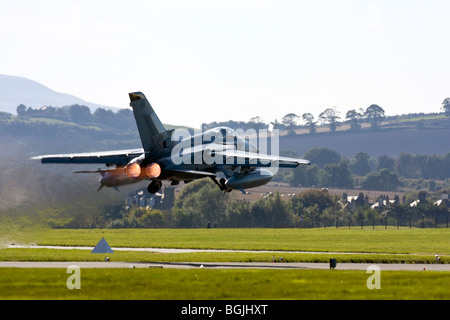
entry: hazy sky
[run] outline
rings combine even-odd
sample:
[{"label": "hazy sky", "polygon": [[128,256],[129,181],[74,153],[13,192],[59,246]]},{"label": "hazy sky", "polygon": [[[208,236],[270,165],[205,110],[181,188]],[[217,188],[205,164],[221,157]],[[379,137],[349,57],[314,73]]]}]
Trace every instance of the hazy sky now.
[{"label": "hazy sky", "polygon": [[374,103],[379,105],[390,115],[414,112],[439,112],[443,100],[450,95],[450,0],[416,1],[322,0],[300,1],[215,1],[83,0],[0,0],[0,74],[21,76],[35,80],[57,91],[72,94],[88,101],[110,106],[125,107],[129,105],[128,92],[143,91],[163,122],[198,127],[204,122],[235,120],[247,121],[258,115],[268,122],[292,112],[299,115],[309,112],[316,116],[326,108],[336,107],[344,120],[347,110],[365,108]]}]

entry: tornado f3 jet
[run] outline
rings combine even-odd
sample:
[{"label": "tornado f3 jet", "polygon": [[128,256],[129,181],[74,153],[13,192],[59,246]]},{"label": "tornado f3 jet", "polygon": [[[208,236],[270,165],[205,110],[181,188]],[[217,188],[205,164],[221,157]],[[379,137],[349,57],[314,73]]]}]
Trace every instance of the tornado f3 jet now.
[{"label": "tornado f3 jet", "polygon": [[44,163],[90,164],[103,164],[114,169],[99,169],[95,171],[77,171],[81,173],[94,172],[101,174],[99,191],[103,186],[117,188],[117,186],[135,183],[144,180],[149,180],[148,191],[153,194],[159,191],[163,181],[170,181],[172,185],[177,185],[181,181],[187,183],[197,179],[208,178],[212,179],[220,189],[226,192],[233,190],[239,190],[245,193],[245,189],[261,186],[270,181],[278,168],[294,168],[301,164],[310,164],[308,160],[283,157],[259,152],[255,144],[244,139],[232,129],[227,127],[219,127],[191,135],[187,130],[166,130],[164,126],[143,93],[139,92],[128,93],[133,111],[143,148],[139,149],[84,153],[48,155],[32,157]]}]

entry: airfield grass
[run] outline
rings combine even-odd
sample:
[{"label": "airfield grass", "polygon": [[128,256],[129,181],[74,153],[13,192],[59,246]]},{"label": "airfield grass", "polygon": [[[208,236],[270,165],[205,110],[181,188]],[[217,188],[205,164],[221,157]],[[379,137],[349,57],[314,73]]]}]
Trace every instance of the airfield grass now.
[{"label": "airfield grass", "polygon": [[246,269],[230,270],[190,269],[186,270],[174,269],[81,269],[80,274],[80,289],[67,289],[67,281],[69,276],[64,268],[58,269],[41,269],[1,268],[0,273],[0,299],[11,299],[56,300],[61,299],[82,300],[95,299],[108,300],[139,300],[143,299],[158,300],[319,300],[373,300],[391,299],[400,300],[443,300],[450,299],[448,287],[450,280],[450,272],[415,272],[383,271],[380,278],[381,289],[368,289],[367,282],[370,275],[363,271],[331,270],[250,270]]},{"label": "airfield grass", "polygon": [[[116,250],[111,257],[114,261],[147,262],[178,262],[182,261],[203,262],[270,262],[273,256],[282,257],[285,262],[328,262],[331,257],[343,263],[434,263],[436,254],[440,255],[441,263],[450,263],[450,229],[443,228],[437,229],[387,229],[379,227],[363,229],[359,228],[295,229],[127,229],[50,229],[39,232],[25,242],[41,245],[66,246],[83,246],[94,247],[103,236],[113,248],[127,247],[205,249],[256,250],[256,252],[211,252],[169,253],[122,251]],[[0,250],[0,261],[100,261],[105,257],[92,254],[87,250],[31,249],[23,248],[8,248]]]},{"label": "airfield grass", "polygon": [[[64,269],[42,269],[0,268],[0,299],[104,299],[207,300],[212,299],[261,300],[299,299],[314,300],[345,299],[358,300],[405,299],[409,300],[450,299],[450,272],[428,271],[383,271],[381,275],[381,289],[368,290],[366,282],[370,275],[364,271],[348,270],[285,270],[249,269],[168,269],[164,268],[106,269],[81,269],[81,290],[69,290],[65,284],[69,276]],[[241,250],[265,250],[265,252],[214,252],[164,253],[116,250],[113,254],[108,254],[112,261],[151,262],[269,262],[274,254],[277,258],[283,256],[285,262],[329,262],[329,258],[336,258],[338,263],[351,262],[380,263],[435,263],[435,254],[440,254],[442,263],[449,263],[450,247],[450,229],[386,229],[359,228],[295,229],[59,229],[44,230],[28,242],[40,245],[79,246],[95,246],[103,236],[113,248],[126,247],[187,248]],[[0,261],[102,261],[107,254],[91,254],[90,250],[74,249],[50,249],[4,248],[0,250]]]},{"label": "airfield grass", "polygon": [[[200,252],[174,253],[147,252],[131,251],[120,251],[116,250],[113,254],[91,254],[90,250],[72,249],[63,250],[59,249],[4,248],[0,250],[0,261],[103,261],[107,255],[111,261],[132,262],[140,263],[149,262],[259,262],[272,262],[273,257],[279,262],[280,257],[284,258],[282,263],[306,262],[313,263],[328,263],[330,258],[334,258],[340,263],[398,263],[431,264],[436,262],[435,255],[419,254],[373,254],[355,253],[351,254],[339,253],[319,253],[273,252]],[[441,263],[450,263],[450,256],[440,256]]]},{"label": "airfield grass", "polygon": [[[284,262],[328,262],[331,257],[342,263],[434,263],[436,254],[440,255],[441,263],[450,263],[450,229],[443,228],[437,229],[387,229],[379,227],[374,230],[370,228],[364,229],[359,228],[295,229],[135,229],[48,229],[34,234],[33,239],[29,239],[24,242],[40,245],[69,246],[83,246],[94,247],[103,236],[113,248],[127,247],[204,249],[257,250],[253,252],[207,252],[169,253],[125,251],[116,250],[111,256],[111,261],[151,262],[271,262],[274,255],[277,259],[283,257]],[[47,249],[5,248],[0,250],[0,261],[101,261],[106,257],[102,255],[90,254],[90,250],[72,249],[73,250]]]},{"label": "airfield grass", "polygon": [[373,228],[330,228],[302,229],[258,229],[222,228],[204,229],[56,229],[46,230],[36,235],[35,243],[41,245],[76,246],[95,246],[103,236],[112,247],[140,247],[173,248],[222,249],[248,250],[291,251],[324,252],[335,252],[413,254],[435,254],[450,255],[450,228],[421,229],[417,228],[386,229],[382,227]]}]

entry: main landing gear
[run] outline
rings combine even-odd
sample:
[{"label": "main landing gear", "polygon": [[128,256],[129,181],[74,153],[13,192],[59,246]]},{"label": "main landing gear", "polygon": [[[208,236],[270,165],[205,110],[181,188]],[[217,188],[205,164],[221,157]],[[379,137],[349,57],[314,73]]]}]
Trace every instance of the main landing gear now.
[{"label": "main landing gear", "polygon": [[231,192],[232,190],[232,189],[225,185],[226,179],[222,178],[218,181],[217,181],[216,177],[210,177],[214,182],[215,184],[219,186],[220,190],[224,191],[225,192]]},{"label": "main landing gear", "polygon": [[152,180],[150,184],[149,184],[147,189],[149,193],[153,194],[157,192],[161,189],[162,185],[162,181]]}]

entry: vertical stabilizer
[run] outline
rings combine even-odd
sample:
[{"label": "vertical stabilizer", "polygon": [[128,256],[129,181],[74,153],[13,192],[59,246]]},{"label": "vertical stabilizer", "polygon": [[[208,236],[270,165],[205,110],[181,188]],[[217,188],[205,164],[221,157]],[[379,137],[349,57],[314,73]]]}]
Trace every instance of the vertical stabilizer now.
[{"label": "vertical stabilizer", "polygon": [[158,145],[159,136],[167,131],[166,130],[163,125],[143,93],[139,92],[132,93],[128,93],[131,101],[130,106],[132,107],[137,126],[144,150],[149,153],[156,150],[160,148]]}]

